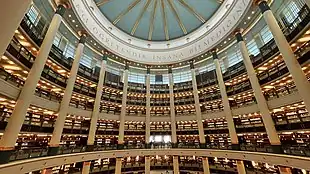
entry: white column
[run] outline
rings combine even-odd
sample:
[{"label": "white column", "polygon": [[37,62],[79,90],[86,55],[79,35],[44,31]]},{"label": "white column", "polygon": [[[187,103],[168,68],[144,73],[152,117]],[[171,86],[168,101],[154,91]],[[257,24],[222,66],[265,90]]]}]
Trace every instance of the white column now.
[{"label": "white column", "polygon": [[90,169],[91,163],[92,162],[88,161],[83,163],[82,174],[89,174],[90,173]]},{"label": "white column", "polygon": [[215,50],[212,52],[216,71],[218,84],[220,91],[222,99],[222,102],[224,106],[224,111],[228,127],[229,131],[229,134],[231,139],[231,143],[234,149],[235,146],[239,146],[238,138],[237,135],[234,122],[233,117],[230,106],[229,101],[226,90],[226,87],[223,79],[221,67],[218,58],[218,56]]},{"label": "white column", "polygon": [[106,66],[107,56],[105,55],[104,54],[103,59],[101,65],[101,66],[98,83],[97,87],[96,96],[94,103],[94,107],[92,113],[92,114],[89,131],[87,143],[88,146],[92,146],[94,145],[97,123],[100,111],[100,106],[102,94],[102,92],[105,76]]},{"label": "white column", "polygon": [[150,174],[150,171],[151,167],[150,169],[151,165],[151,161],[149,156],[145,156],[145,174]]},{"label": "white column", "polygon": [[264,97],[257,77],[248,52],[246,45],[240,32],[239,31],[236,35],[236,36],[240,49],[247,72],[254,94],[264,123],[266,131],[268,135],[270,143],[275,147],[281,145],[281,143],[275,128],[274,123],[271,116],[267,103]]},{"label": "white column", "polygon": [[238,174],[246,174],[245,166],[244,165],[243,161],[238,160],[236,161],[237,165],[237,168]]},{"label": "white column", "polygon": [[[309,109],[310,111],[310,84],[299,63],[291,47],[278,24],[276,19],[273,14],[270,8],[265,0],[261,0],[259,4],[259,8],[260,8],[264,18],[272,34],[281,54],[282,54],[283,59],[289,71],[298,90],[298,92],[303,100],[308,111]],[[309,0],[306,0],[306,2],[309,6]]]},{"label": "white column", "polygon": [[115,173],[116,174],[121,174],[122,164],[122,158],[118,157],[116,159]]},{"label": "white column", "polygon": [[169,89],[170,103],[170,107],[171,123],[171,129],[172,135],[171,140],[172,138],[172,143],[174,147],[177,146],[177,142],[176,125],[176,117],[175,113],[174,96],[174,91],[173,84],[174,86],[173,77],[172,70],[173,69],[169,68],[169,75],[168,73],[169,81]]},{"label": "white column", "polygon": [[120,119],[119,132],[118,141],[118,145],[120,145],[120,148],[123,148],[124,140],[124,135],[125,119],[126,113],[127,99],[128,77],[128,67],[127,64],[124,73],[124,81],[123,88],[122,101],[122,105]]},{"label": "white column", "polygon": [[173,156],[173,168],[174,174],[179,174],[180,173],[179,170],[179,157],[177,156]]},{"label": "white column", "polygon": [[151,117],[150,110],[151,112],[150,99],[150,70],[148,67],[147,71],[146,80],[146,112],[145,129],[145,133],[146,131],[145,137],[145,141],[148,148],[150,141],[149,143],[151,133],[150,132],[150,127]]},{"label": "white column", "polygon": [[53,134],[50,141],[50,147],[58,147],[60,142],[63,129],[66,117],[67,117],[69,106],[73,90],[79,66],[81,57],[82,57],[85,45],[85,41],[86,37],[85,34],[82,34],[80,40],[80,41],[75,52],[74,60],[70,71],[70,75],[67,81],[66,89],[65,89],[63,97],[61,102],[60,105],[57,118],[54,127]]},{"label": "white column", "polygon": [[204,174],[210,174],[210,169],[208,159],[208,157],[203,157],[202,160],[203,164],[203,168]]},{"label": "white column", "polygon": [[198,124],[199,138],[200,144],[204,146],[205,144],[205,140],[203,124],[202,119],[200,104],[199,100],[198,87],[197,89],[196,73],[194,67],[194,66],[191,62],[191,68],[192,80],[193,92],[195,103],[196,116],[197,126]]},{"label": "white column", "polygon": [[19,26],[21,22],[31,3],[31,0],[21,0],[23,1],[17,0],[10,0],[8,1],[2,1],[1,4],[0,9],[0,13],[1,19],[0,17],[0,22],[2,26],[0,28],[0,56],[2,56],[14,35],[15,31]]},{"label": "white column", "polygon": [[[59,5],[57,10],[52,20],[49,28],[40,48],[39,52],[34,62],[23,87],[20,93],[18,98],[14,109],[11,115],[3,135],[0,141],[0,149],[4,151],[14,149],[15,143],[18,137],[18,134],[24,121],[25,115],[26,117],[27,110],[30,105],[32,99],[38,82],[41,76],[41,72],[43,71],[45,63],[48,57],[50,51],[57,31],[62,21],[62,16],[65,10],[65,6]],[[15,12],[14,8],[10,9],[7,9],[12,11],[12,16]],[[8,17],[7,20],[11,20],[11,17]],[[9,7],[3,6],[4,9]],[[19,3],[25,3],[20,1],[19,1]]]}]

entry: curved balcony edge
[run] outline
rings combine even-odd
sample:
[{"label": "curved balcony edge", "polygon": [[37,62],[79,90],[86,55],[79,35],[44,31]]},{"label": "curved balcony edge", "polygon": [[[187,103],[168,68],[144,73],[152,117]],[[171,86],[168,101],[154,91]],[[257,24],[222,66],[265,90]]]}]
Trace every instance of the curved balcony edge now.
[{"label": "curved balcony edge", "polygon": [[310,158],[304,157],[285,155],[281,154],[277,154],[254,152],[227,150],[200,149],[199,149],[133,149],[129,150],[120,150],[104,151],[90,152],[71,154],[54,156],[37,158],[13,162],[6,164],[0,165],[0,173],[25,173],[42,169],[67,164],[78,162],[89,161],[98,159],[103,158],[113,158],[131,156],[153,156],[158,155],[162,156],[166,155],[173,156],[192,156],[213,157],[234,159],[241,160],[254,161],[276,165],[283,166],[287,166],[301,169],[310,170],[310,166],[308,165],[310,162]]}]

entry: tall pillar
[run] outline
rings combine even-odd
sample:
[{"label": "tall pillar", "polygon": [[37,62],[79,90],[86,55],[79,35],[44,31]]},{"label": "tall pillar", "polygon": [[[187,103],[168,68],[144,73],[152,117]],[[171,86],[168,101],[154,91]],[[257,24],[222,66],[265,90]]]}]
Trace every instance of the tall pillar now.
[{"label": "tall pillar", "polygon": [[[34,62],[23,87],[20,93],[18,98],[14,109],[11,115],[3,135],[0,141],[0,163],[4,163],[8,162],[9,157],[14,149],[15,143],[18,137],[18,134],[21,128],[29,106],[33,97],[37,84],[41,76],[41,71],[42,73],[44,67],[53,43],[55,36],[62,21],[62,17],[66,10],[67,5],[63,4],[59,4],[55,14],[52,20],[49,28],[40,48],[39,52]],[[14,8],[7,10],[11,10],[15,12]],[[7,18],[8,21],[12,18]],[[5,9],[9,7],[4,6]],[[19,3],[25,3],[19,1]],[[10,0],[6,2],[11,2]]]},{"label": "tall pillar", "polygon": [[239,160],[236,161],[237,165],[237,168],[238,174],[246,174],[245,166],[244,165],[243,161]]},{"label": "tall pillar", "polygon": [[83,163],[82,174],[89,174],[90,172],[91,161],[88,161]]},{"label": "tall pillar", "polygon": [[208,159],[208,157],[203,157],[202,160],[203,164],[203,168],[204,174],[210,174],[210,169]]},{"label": "tall pillar", "polygon": [[199,137],[200,145],[201,147],[205,147],[205,141],[204,130],[203,126],[201,110],[200,106],[198,90],[196,78],[196,73],[195,71],[193,62],[191,62],[190,65],[192,77],[192,80],[193,92],[195,104],[196,116],[197,126],[198,124]]},{"label": "tall pillar", "polygon": [[267,103],[264,97],[257,77],[248,52],[245,42],[241,33],[241,31],[237,31],[236,33],[236,37],[243,59],[252,88],[258,105],[258,107],[262,116],[263,122],[272,147],[274,152],[277,153],[282,153],[281,143],[275,128]]},{"label": "tall pillar", "polygon": [[180,173],[179,168],[179,157],[177,156],[173,156],[173,168],[174,174],[179,174]]},{"label": "tall pillar", "polygon": [[151,167],[150,169],[151,163],[150,156],[145,156],[145,174],[150,174],[150,171]]},{"label": "tall pillar", "polygon": [[94,147],[95,135],[96,133],[97,123],[100,111],[100,106],[102,94],[102,92],[105,76],[106,67],[107,55],[103,54],[103,59],[101,63],[101,67],[99,77],[96,94],[96,97],[94,103],[92,114],[89,131],[87,143],[87,151],[93,151]]},{"label": "tall pillar", "polygon": [[125,119],[126,113],[127,99],[128,77],[128,71],[129,67],[128,64],[126,64],[124,74],[123,92],[122,97],[122,105],[120,119],[119,131],[118,142],[118,149],[123,149],[124,147],[124,135]]},{"label": "tall pillar", "polygon": [[58,151],[62,133],[66,118],[68,113],[69,107],[70,102],[73,91],[80,62],[81,57],[82,57],[85,45],[86,38],[86,34],[84,33],[80,33],[80,38],[79,43],[76,49],[73,63],[70,71],[70,75],[67,81],[66,89],[65,89],[63,97],[59,107],[58,115],[55,123],[53,132],[49,145],[49,155],[56,155]]},{"label": "tall pillar", "polygon": [[150,69],[148,68],[147,67],[146,84],[146,112],[145,129],[145,133],[146,131],[145,137],[146,147],[149,148],[150,148],[150,143],[149,145],[150,137],[151,133],[150,132],[151,113],[150,98]]},{"label": "tall pillar", "polygon": [[7,1],[3,1],[1,4],[0,9],[0,16],[3,16],[0,18],[0,22],[2,26],[0,28],[0,56],[2,56],[14,35],[15,31],[19,26],[32,1],[33,0],[22,0],[24,1],[16,0],[11,0]]},{"label": "tall pillar", "polygon": [[172,69],[170,66],[168,70],[169,84],[169,90],[170,104],[170,108],[171,122],[172,142],[172,147],[177,147],[177,142],[176,125],[176,117],[175,113],[174,96],[174,89],[173,84],[174,86],[173,78]]},{"label": "tall pillar", "polygon": [[[310,84],[299,63],[291,47],[278,24],[276,19],[273,14],[268,4],[265,0],[256,0],[264,18],[272,34],[281,54],[286,65],[298,90],[298,92],[303,100],[308,111],[309,109],[310,111]],[[309,6],[309,0],[306,0],[306,2]]]},{"label": "tall pillar", "polygon": [[116,159],[115,173],[116,174],[121,174],[122,164],[122,158],[118,157]]},{"label": "tall pillar", "polygon": [[239,150],[240,148],[236,131],[234,122],[233,117],[230,106],[226,90],[226,87],[224,82],[222,73],[221,68],[216,50],[213,50],[212,53],[216,70],[218,84],[220,91],[222,99],[222,102],[224,106],[224,111],[228,127],[231,140],[232,148],[235,150]]}]

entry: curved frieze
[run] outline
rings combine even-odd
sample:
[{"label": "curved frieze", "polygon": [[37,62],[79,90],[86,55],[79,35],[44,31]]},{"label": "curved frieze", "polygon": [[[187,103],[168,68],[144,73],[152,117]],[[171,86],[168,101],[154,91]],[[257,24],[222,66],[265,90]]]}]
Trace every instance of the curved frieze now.
[{"label": "curved frieze", "polygon": [[190,156],[213,157],[233,159],[252,161],[266,163],[274,165],[283,166],[287,166],[295,168],[304,169],[309,171],[310,169],[309,162],[310,164],[310,158],[304,157],[285,155],[276,154],[268,153],[250,152],[242,151],[222,150],[206,149],[133,149],[129,150],[117,150],[105,151],[91,152],[71,154],[37,158],[33,159],[26,160],[13,162],[6,164],[0,166],[0,174],[15,173],[27,173],[38,170],[51,167],[78,162],[94,160],[104,158],[114,158],[118,157],[139,156],[155,156],[157,155],[162,156],[166,155],[171,156]]},{"label": "curved frieze", "polygon": [[252,0],[226,0],[215,15],[201,27],[188,35],[178,39],[164,42],[151,42],[132,37],[111,24],[100,11],[93,0],[71,0],[74,11],[85,28],[96,40],[107,48],[107,49],[115,54],[132,61],[150,64],[166,64],[180,62],[197,56],[213,48],[229,35],[234,30],[248,10],[252,3]]}]

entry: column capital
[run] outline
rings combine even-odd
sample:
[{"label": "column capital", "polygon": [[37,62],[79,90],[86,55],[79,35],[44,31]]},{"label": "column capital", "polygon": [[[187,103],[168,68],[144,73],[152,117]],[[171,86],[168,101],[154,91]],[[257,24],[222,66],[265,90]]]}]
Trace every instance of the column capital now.
[{"label": "column capital", "polygon": [[84,44],[85,44],[87,35],[88,35],[86,31],[84,30],[82,30],[78,32],[79,37],[80,35],[79,43]]},{"label": "column capital", "polygon": [[103,61],[107,61],[108,59],[108,55],[107,54],[103,54],[102,59]]},{"label": "column capital", "polygon": [[168,73],[171,74],[172,74],[172,67],[170,65],[168,68]]},{"label": "column capital", "polygon": [[237,40],[237,42],[244,41],[242,34],[244,30],[241,28],[237,29],[234,31],[234,34]]},{"label": "column capital", "polygon": [[188,62],[190,63],[190,69],[194,69],[195,68],[194,63],[193,61]]},{"label": "column capital", "polygon": [[254,0],[254,4],[258,6],[261,11],[262,14],[267,11],[271,9],[270,8],[268,4],[267,0]]},{"label": "column capital", "polygon": [[67,9],[71,8],[71,6],[69,0],[55,0],[55,2],[57,5],[56,12],[54,13],[61,15],[59,16],[63,16],[66,10]]},{"label": "column capital", "polygon": [[147,74],[150,74],[150,68],[151,67],[147,66]]},{"label": "column capital", "polygon": [[129,70],[129,62],[126,62],[125,65],[125,70]]},{"label": "column capital", "polygon": [[71,5],[69,0],[54,0],[56,5],[59,6],[59,5],[63,6],[68,9],[69,8],[71,8]]},{"label": "column capital", "polygon": [[217,49],[212,49],[211,51],[213,59],[216,60],[214,59],[218,59]]}]

